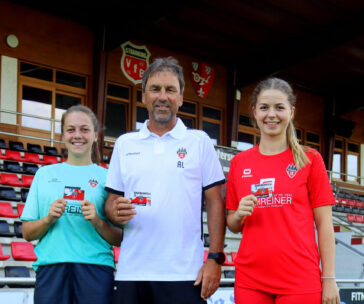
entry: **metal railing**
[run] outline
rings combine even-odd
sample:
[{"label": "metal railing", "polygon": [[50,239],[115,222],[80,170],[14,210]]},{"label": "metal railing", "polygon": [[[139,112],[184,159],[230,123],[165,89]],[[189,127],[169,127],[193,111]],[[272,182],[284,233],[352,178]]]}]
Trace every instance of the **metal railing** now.
[{"label": "metal railing", "polygon": [[[24,138],[26,138],[38,140],[50,142],[50,143],[53,148],[54,143],[62,143],[62,141],[59,141],[54,139],[55,135],[55,129],[54,131],[55,122],[60,122],[62,121],[53,118],[49,118],[47,117],[19,112],[8,110],[0,109],[0,112],[3,113],[24,116],[39,119],[46,120],[50,121],[51,127],[50,133],[50,137],[49,139],[47,138],[32,136],[21,134],[10,132],[8,132],[0,131],[0,134],[19,137]],[[14,126],[20,126],[17,124],[10,124]]]}]

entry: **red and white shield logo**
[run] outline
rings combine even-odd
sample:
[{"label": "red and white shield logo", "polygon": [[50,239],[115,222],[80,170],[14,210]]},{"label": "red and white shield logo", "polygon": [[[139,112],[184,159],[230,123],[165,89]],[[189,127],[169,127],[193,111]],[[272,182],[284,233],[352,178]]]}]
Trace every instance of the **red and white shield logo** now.
[{"label": "red and white shield logo", "polygon": [[214,78],[214,69],[210,66],[204,63],[194,62],[192,62],[192,83],[196,93],[197,93],[198,97],[202,99],[206,97],[210,90],[211,89]]},{"label": "red and white shield logo", "polygon": [[124,74],[129,80],[135,84],[141,83],[144,72],[149,65],[149,61],[150,53],[145,45],[141,45],[143,46],[138,46],[128,41],[121,45],[123,52],[121,60],[121,68]]}]

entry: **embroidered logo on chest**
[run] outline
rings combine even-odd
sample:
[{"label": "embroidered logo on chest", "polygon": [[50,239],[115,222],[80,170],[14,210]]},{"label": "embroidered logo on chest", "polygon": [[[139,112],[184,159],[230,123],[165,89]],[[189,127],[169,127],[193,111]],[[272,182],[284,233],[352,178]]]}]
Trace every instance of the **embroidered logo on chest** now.
[{"label": "embroidered logo on chest", "polygon": [[180,159],[182,159],[187,155],[187,151],[186,148],[181,147],[182,148],[180,148],[177,150],[177,154]]},{"label": "embroidered logo on chest", "polygon": [[289,177],[292,178],[295,176],[298,170],[294,163],[291,163],[291,165],[290,163],[286,169],[286,171]]},{"label": "embroidered logo on chest", "polygon": [[89,182],[90,186],[94,188],[98,185],[98,181],[95,179],[91,178],[88,182]]}]

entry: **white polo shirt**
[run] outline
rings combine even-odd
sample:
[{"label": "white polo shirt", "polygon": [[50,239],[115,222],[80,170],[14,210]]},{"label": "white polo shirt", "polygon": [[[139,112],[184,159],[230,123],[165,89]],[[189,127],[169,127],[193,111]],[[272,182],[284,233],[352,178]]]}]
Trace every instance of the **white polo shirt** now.
[{"label": "white polo shirt", "polygon": [[225,179],[213,145],[209,137],[203,131],[187,129],[179,118],[175,127],[161,137],[149,131],[147,127],[148,119],[144,124],[140,131],[125,134],[119,137],[115,144],[107,176],[106,189],[110,192],[122,195],[140,203],[136,205],[137,214],[124,228],[124,235],[115,279],[123,281],[176,281],[195,280],[203,262],[202,221],[202,191],[218,184],[223,184]]}]

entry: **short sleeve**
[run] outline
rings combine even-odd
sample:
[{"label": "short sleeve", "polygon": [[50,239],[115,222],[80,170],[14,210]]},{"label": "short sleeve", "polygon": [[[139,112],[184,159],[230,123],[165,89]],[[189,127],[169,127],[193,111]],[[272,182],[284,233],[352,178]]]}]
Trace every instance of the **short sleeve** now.
[{"label": "short sleeve", "polygon": [[202,133],[203,135],[201,139],[201,155],[200,157],[202,165],[202,183],[204,191],[214,186],[225,183],[225,178],[223,172],[222,167],[217,156],[217,154],[210,138],[204,133]]},{"label": "short sleeve", "polygon": [[33,221],[38,220],[40,219],[39,204],[39,197],[38,188],[41,183],[41,175],[42,169],[38,170],[32,182],[27,198],[24,209],[23,211],[20,219],[23,221]]},{"label": "short sleeve", "polygon": [[236,157],[235,157],[231,160],[230,165],[230,167],[228,175],[227,185],[226,192],[226,207],[227,209],[236,210],[238,206],[238,201],[236,193],[235,182],[235,177],[234,173],[235,171],[235,167]]},{"label": "short sleeve", "polygon": [[310,157],[311,161],[311,166],[309,175],[308,180],[308,189],[310,201],[313,208],[327,205],[331,205],[335,204],[335,200],[332,191],[329,179],[326,170],[322,157],[320,153],[312,150],[313,156],[314,157]]},{"label": "short sleeve", "polygon": [[107,174],[106,183],[105,187],[106,191],[114,193],[119,194],[121,195],[124,191],[124,185],[122,179],[121,168],[120,155],[121,157],[120,148],[120,137],[116,142],[114,146],[114,148],[110,162]]}]

